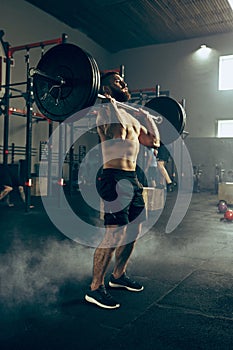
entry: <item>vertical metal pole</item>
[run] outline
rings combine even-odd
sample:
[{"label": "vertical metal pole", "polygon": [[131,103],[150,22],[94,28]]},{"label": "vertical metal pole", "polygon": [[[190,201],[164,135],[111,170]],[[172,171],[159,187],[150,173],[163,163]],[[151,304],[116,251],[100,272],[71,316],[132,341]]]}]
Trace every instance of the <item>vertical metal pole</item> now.
[{"label": "vertical metal pole", "polygon": [[67,41],[68,35],[64,33],[62,35],[62,43],[66,43]]},{"label": "vertical metal pole", "polygon": [[[63,159],[64,153],[63,155],[64,149],[64,125],[63,123],[59,123],[59,141],[58,160],[58,181],[57,185],[59,186],[58,189],[58,207],[62,207],[62,197],[64,181],[63,176],[63,165],[64,161]],[[66,43],[68,37],[67,34],[63,33],[62,36],[62,43]]]},{"label": "vertical metal pole", "polygon": [[49,121],[49,132],[48,149],[48,171],[47,194],[48,196],[52,196],[52,163],[53,159],[52,140],[53,126],[53,122],[51,121]]},{"label": "vertical metal pole", "polygon": [[125,69],[124,65],[121,65],[120,68],[120,75],[124,80],[125,76]]},{"label": "vertical metal pole", "polygon": [[26,57],[25,55],[27,70],[27,96],[26,105],[27,111],[26,118],[27,116],[26,135],[26,183],[25,190],[26,188],[25,195],[25,211],[28,212],[30,208],[31,200],[31,186],[32,182],[31,177],[31,159],[32,137],[32,115],[33,93],[33,81],[29,73],[29,52],[27,52]]},{"label": "vertical metal pole", "polygon": [[156,92],[155,90],[156,97],[159,97],[160,95],[160,85],[157,84],[156,87]]},{"label": "vertical metal pole", "polygon": [[173,156],[172,158],[171,156],[171,177],[173,184],[175,181],[175,175],[176,177],[175,170],[175,166],[174,162],[175,154],[175,143],[173,143],[171,147],[172,147],[172,151],[171,149]]},{"label": "vertical metal pole", "polygon": [[58,187],[59,185],[58,192],[58,204],[59,208],[62,207],[62,197],[64,181],[63,176],[63,167],[64,159],[63,161],[64,155],[64,123],[60,123],[59,126],[59,140],[58,167]]},{"label": "vertical metal pole", "polygon": [[70,142],[71,146],[69,152],[69,194],[71,195],[73,187],[73,177],[74,159],[74,147],[73,142],[74,136],[73,123],[71,123],[69,124],[70,128],[70,138],[71,138]]},{"label": "vertical metal pole", "polygon": [[9,110],[10,90],[10,85],[9,87],[10,81],[10,75],[11,59],[10,55],[9,44],[5,42],[6,62],[6,73],[5,86],[6,84],[4,99],[4,106],[5,104],[4,113],[4,133],[3,160],[3,164],[6,165],[8,164],[8,157],[9,151],[8,147],[9,133]]},{"label": "vertical metal pole", "polygon": [[[183,182],[185,174],[184,173],[183,159],[184,147],[185,145],[184,140],[184,136],[183,138],[181,134],[182,143],[181,141],[181,162],[180,160],[181,166],[181,171],[182,177],[181,179]],[[182,107],[185,109],[186,105],[186,100],[183,98],[181,102]]]},{"label": "vertical metal pole", "polygon": [[186,104],[186,100],[183,98],[181,102],[182,107],[185,109]]},{"label": "vertical metal pole", "polygon": [[12,143],[11,146],[11,164],[15,163],[14,162],[15,147],[15,143]]}]

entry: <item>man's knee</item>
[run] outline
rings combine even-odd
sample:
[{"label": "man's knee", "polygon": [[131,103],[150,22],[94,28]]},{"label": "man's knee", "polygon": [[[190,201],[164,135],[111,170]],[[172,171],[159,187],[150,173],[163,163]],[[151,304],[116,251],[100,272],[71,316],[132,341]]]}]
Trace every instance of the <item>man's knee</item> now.
[{"label": "man's knee", "polygon": [[13,187],[9,186],[5,186],[5,189],[8,193],[12,191],[13,189]]}]

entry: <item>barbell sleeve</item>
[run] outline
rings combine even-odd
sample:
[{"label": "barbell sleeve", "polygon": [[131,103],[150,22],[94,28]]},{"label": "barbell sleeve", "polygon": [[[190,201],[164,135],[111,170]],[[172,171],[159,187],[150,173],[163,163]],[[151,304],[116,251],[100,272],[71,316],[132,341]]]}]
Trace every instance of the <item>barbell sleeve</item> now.
[{"label": "barbell sleeve", "polygon": [[56,78],[51,76],[46,73],[42,71],[37,68],[32,67],[31,69],[30,67],[29,73],[30,77],[33,77],[34,75],[38,75],[43,77],[57,84],[63,85],[67,83],[66,82],[62,77],[58,76]]},{"label": "barbell sleeve", "polygon": [[[137,112],[139,112],[141,111],[137,108],[130,105],[126,104],[122,102],[116,101],[116,104],[123,108]],[[159,124],[163,122],[163,120],[162,116],[155,116],[150,114],[150,115],[155,121],[155,122]],[[106,99],[108,98],[104,95],[98,93],[98,98],[102,99]]]}]

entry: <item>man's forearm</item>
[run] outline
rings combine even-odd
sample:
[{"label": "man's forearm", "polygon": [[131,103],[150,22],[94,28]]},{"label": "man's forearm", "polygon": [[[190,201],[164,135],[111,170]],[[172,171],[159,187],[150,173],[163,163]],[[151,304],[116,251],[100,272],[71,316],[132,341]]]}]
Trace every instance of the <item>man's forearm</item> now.
[{"label": "man's forearm", "polygon": [[148,113],[146,113],[143,119],[144,123],[144,125],[152,137],[154,137],[155,140],[160,141],[160,138],[159,131],[155,122],[151,115]]}]

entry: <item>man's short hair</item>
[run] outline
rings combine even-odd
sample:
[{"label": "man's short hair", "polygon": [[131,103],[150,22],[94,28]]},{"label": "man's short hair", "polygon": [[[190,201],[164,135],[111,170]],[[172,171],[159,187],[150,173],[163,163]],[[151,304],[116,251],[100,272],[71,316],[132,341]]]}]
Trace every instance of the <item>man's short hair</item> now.
[{"label": "man's short hair", "polygon": [[116,71],[109,71],[107,72],[102,74],[100,78],[100,83],[101,87],[105,84],[106,80],[108,82],[109,75],[110,76],[115,75],[117,75],[115,74],[120,75],[120,73]]}]

